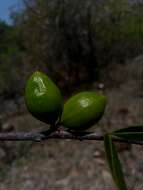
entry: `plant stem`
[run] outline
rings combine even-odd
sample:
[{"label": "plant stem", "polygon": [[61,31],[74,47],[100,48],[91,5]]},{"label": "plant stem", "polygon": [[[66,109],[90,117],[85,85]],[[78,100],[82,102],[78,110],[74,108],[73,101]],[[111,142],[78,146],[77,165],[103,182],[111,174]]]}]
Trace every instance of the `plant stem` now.
[{"label": "plant stem", "polygon": [[[84,140],[88,140],[103,141],[104,139],[104,135],[101,135],[97,133],[93,132],[71,132],[63,130],[57,130],[55,131],[51,131],[53,132],[48,131],[34,132],[16,132],[4,133],[0,133],[0,141],[34,141],[38,142],[50,139],[69,139],[80,140],[80,141]],[[113,136],[113,141],[124,143],[135,144],[139,145],[143,145],[143,141],[137,141],[122,139],[118,138]]]}]

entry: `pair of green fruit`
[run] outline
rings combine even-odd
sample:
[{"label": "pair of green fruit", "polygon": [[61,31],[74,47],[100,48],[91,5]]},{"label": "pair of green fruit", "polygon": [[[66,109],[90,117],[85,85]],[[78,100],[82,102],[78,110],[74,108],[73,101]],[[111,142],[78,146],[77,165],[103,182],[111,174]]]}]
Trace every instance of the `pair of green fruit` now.
[{"label": "pair of green fruit", "polygon": [[65,127],[71,130],[83,130],[87,129],[97,122],[102,116],[104,112],[107,100],[106,97],[101,94],[94,92],[82,92],[77,94],[72,97],[64,104],[63,103],[63,99],[60,91],[53,81],[46,75],[42,72],[36,71],[30,77],[27,82],[25,92],[25,99],[27,107],[31,114],[39,120],[51,125],[51,126],[57,124],[55,123],[60,123]]}]

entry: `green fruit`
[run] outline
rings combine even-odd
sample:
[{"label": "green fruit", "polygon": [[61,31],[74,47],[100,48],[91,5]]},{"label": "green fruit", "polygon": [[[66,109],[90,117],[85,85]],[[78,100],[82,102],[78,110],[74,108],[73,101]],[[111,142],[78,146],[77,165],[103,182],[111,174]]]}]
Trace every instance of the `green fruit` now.
[{"label": "green fruit", "polygon": [[107,99],[104,95],[94,92],[82,92],[75,95],[72,97],[65,103],[61,119],[62,124],[69,129],[74,130],[84,130],[90,127],[94,124],[99,121],[99,120],[102,116],[104,112],[107,100]]},{"label": "green fruit", "polygon": [[40,120],[49,124],[54,124],[58,119],[61,115],[63,107],[63,100],[59,89],[49,77],[43,73],[38,71],[37,71],[32,74],[32,75],[28,80],[26,85],[25,92],[25,99],[26,105],[30,113],[35,117]]}]

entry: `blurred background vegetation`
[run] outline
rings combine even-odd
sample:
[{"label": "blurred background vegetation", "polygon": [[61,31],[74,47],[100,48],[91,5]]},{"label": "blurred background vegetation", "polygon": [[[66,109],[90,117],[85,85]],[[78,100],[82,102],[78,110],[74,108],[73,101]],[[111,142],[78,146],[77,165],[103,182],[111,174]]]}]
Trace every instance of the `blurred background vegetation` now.
[{"label": "blurred background vegetation", "polygon": [[108,73],[104,72],[111,64],[124,64],[125,61],[142,53],[143,47],[143,4],[125,0],[100,0],[96,1],[92,0],[79,1],[73,0],[66,1],[62,0],[24,0],[21,11],[11,12],[11,16],[13,24],[9,25],[3,21],[0,21],[0,83],[1,87],[0,94],[6,93],[15,95],[22,93],[26,77],[36,69],[43,70],[53,77],[59,84],[63,91],[69,93],[79,86],[83,83],[92,83],[105,77],[108,77]]},{"label": "blurred background vegetation", "polygon": [[[69,96],[74,92],[83,89],[101,90],[108,95],[109,99],[107,111],[104,118],[101,122],[103,131],[107,130],[105,126],[110,126],[109,129],[116,127],[122,127],[126,124],[130,124],[142,122],[143,114],[143,95],[142,91],[143,83],[143,1],[127,0],[39,0],[22,0],[22,5],[20,10],[11,10],[11,17],[12,23],[10,24],[0,19],[0,122],[0,131],[31,130],[40,128],[44,125],[31,117],[26,110],[23,97],[25,84],[28,76],[37,69],[45,72],[57,83],[65,97]],[[104,165],[104,158],[103,151],[98,146],[91,142],[81,144],[74,142],[72,144],[54,141],[46,146],[38,145],[36,149],[32,143],[10,143],[8,142],[0,144],[0,180],[3,180],[3,176],[10,176],[6,180],[5,184],[0,184],[0,189],[11,189],[18,190],[27,188],[31,190],[35,188],[41,190],[48,186],[51,189],[83,189],[91,189],[95,185],[98,189],[105,190],[105,186],[111,190],[111,186],[112,181]],[[143,155],[133,149],[133,159],[126,163],[127,168],[137,172],[136,176],[137,182],[140,186],[136,186],[138,190],[142,190],[143,187],[142,180],[143,167],[139,170],[143,164],[139,162],[133,166],[133,160],[135,160],[135,155]],[[90,155],[95,154],[96,160],[92,161]],[[5,168],[9,169],[9,165],[12,167],[11,172],[6,172]],[[136,183],[131,178],[130,183],[131,186]],[[96,163],[98,166],[97,171],[93,170]],[[68,157],[70,166],[65,162]],[[99,185],[95,184],[95,175]],[[76,154],[71,155],[70,149]],[[39,177],[42,182],[38,185]],[[83,145],[83,149],[88,151],[80,151]],[[88,175],[82,176],[82,172],[87,174]],[[27,175],[31,176],[26,178],[22,177]],[[129,152],[130,147],[126,147],[127,149]],[[15,178],[10,179],[14,174]],[[50,180],[45,179],[46,175]],[[45,167],[50,169],[45,171]],[[33,173],[27,173],[31,171],[32,169]],[[37,167],[41,164],[41,168]],[[78,175],[79,180],[76,179]]]}]

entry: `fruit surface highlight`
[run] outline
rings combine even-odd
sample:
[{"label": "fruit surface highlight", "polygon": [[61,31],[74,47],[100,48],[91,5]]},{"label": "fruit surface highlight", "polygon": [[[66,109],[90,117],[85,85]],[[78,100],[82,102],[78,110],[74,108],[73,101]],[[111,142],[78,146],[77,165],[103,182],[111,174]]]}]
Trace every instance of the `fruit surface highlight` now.
[{"label": "fruit surface highlight", "polygon": [[98,122],[104,113],[105,108],[107,100],[107,98],[103,95],[99,93],[93,92],[82,92],[77,94],[72,97],[65,103],[61,119],[61,123],[66,127],[69,129],[74,130],[83,130],[87,129],[93,125],[94,124]]},{"label": "fruit surface highlight", "polygon": [[33,116],[42,121],[48,124],[54,124],[58,119],[61,115],[63,107],[63,100],[60,91],[53,81],[45,74],[41,72],[37,71],[30,76],[30,77],[27,82],[25,90],[25,99],[26,105],[29,111]]}]

